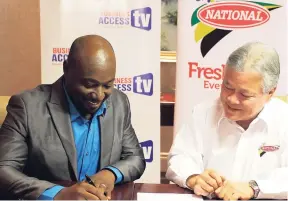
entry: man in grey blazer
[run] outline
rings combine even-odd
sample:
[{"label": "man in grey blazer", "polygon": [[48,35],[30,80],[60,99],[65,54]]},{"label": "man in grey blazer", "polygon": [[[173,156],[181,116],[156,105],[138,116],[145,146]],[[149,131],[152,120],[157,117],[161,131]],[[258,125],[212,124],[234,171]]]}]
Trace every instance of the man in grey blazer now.
[{"label": "man in grey blazer", "polygon": [[[12,96],[7,107],[7,116],[0,130],[0,197],[7,199],[64,199],[68,200],[83,199],[111,199],[111,193],[115,183],[127,182],[136,180],[143,174],[146,165],[143,153],[131,123],[130,105],[127,96],[113,87],[116,69],[116,61],[114,52],[110,43],[102,37],[95,35],[87,35],[77,38],[72,44],[68,58],[64,63],[64,75],[51,85],[41,85],[34,89]],[[55,183],[62,180],[77,181],[75,185],[65,188]],[[90,176],[96,187],[87,183],[86,175]]]}]

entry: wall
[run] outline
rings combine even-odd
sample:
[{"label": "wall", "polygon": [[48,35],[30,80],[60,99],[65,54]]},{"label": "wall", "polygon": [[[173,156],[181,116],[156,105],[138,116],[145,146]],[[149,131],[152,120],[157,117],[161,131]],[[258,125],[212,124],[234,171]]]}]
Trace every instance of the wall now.
[{"label": "wall", "polygon": [[41,82],[41,72],[40,41],[40,25],[39,4],[39,0],[1,0],[0,3],[0,73],[0,96],[10,96],[25,89],[33,88]]}]

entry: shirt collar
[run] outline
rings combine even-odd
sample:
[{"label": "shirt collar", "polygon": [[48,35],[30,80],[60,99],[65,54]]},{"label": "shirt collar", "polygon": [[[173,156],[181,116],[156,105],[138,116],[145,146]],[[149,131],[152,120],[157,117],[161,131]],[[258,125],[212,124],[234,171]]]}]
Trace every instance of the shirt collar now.
[{"label": "shirt collar", "polygon": [[217,123],[218,128],[222,120],[226,118],[224,114],[223,107],[221,113],[221,114]]},{"label": "shirt collar", "polygon": [[271,99],[269,102],[265,104],[262,110],[259,114],[257,118],[258,118],[262,120],[267,124],[269,123],[271,119],[270,120],[271,116],[271,110],[269,104],[270,106],[270,103]]},{"label": "shirt collar", "polygon": [[217,103],[218,101],[217,106],[217,107],[220,111],[218,112],[220,113],[219,118],[217,123],[217,127],[219,127],[220,124],[223,119],[227,119],[225,116],[223,106],[220,100],[220,98],[218,98]]},{"label": "shirt collar", "polygon": [[[63,87],[65,94],[66,97],[68,102],[70,115],[71,121],[72,122],[76,120],[77,118],[81,117],[81,118],[86,120],[85,118],[80,115],[82,114],[80,114],[75,106],[72,101],[67,92],[65,87],[64,80],[63,81]],[[94,116],[99,116],[103,114],[104,116],[106,113],[106,111],[107,107],[105,102],[102,103],[100,107],[96,112]]]},{"label": "shirt collar", "polygon": [[[269,103],[270,102],[266,103],[261,111],[258,115],[252,122],[253,123],[260,119],[261,120],[263,120],[268,126],[269,119],[271,115],[270,114],[269,107]],[[230,121],[229,119],[225,117],[224,110],[222,104],[221,105],[221,114],[218,121],[217,126],[219,127],[220,124],[223,119],[228,119],[226,120]]]}]

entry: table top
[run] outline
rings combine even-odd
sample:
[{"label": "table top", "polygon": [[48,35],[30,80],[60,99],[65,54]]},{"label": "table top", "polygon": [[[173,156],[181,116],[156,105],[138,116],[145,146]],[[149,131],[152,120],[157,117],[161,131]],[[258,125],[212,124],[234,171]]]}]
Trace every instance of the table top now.
[{"label": "table top", "polygon": [[136,185],[132,182],[123,184],[119,185],[116,185],[113,191],[112,192],[112,197],[111,195],[112,200],[132,200],[134,191],[134,185]]},{"label": "table top", "polygon": [[[130,183],[119,184],[121,185],[116,185],[113,191],[112,192],[112,200],[137,200],[137,194],[138,192],[147,193],[167,193],[188,194],[193,194],[190,190],[182,188],[174,184],[154,184],[142,183],[138,183],[128,182]],[[75,184],[75,182],[69,181],[58,181],[54,183],[56,183],[63,186],[70,186],[74,184]]]},{"label": "table top", "polygon": [[[141,183],[137,183],[129,182],[131,183],[126,183],[118,185],[117,184],[112,192],[112,200],[137,200],[137,193],[141,192],[142,193],[165,193],[186,194],[192,194],[192,191],[180,187],[174,184],[157,184]],[[75,184],[77,182],[73,181],[59,181],[55,182],[55,180],[53,183],[67,187]],[[206,199],[204,196],[204,200]],[[268,199],[271,200],[273,199]]]},{"label": "table top", "polygon": [[137,194],[138,192],[147,193],[167,193],[186,194],[192,194],[192,191],[180,187],[174,184],[154,184],[140,183],[136,183],[135,185],[134,183],[134,188],[132,200],[137,200]]}]

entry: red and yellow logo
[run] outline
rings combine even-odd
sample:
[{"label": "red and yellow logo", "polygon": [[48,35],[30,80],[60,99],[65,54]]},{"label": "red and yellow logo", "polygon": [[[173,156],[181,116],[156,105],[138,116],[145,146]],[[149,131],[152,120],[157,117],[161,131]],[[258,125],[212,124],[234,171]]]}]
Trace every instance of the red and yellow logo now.
[{"label": "red and yellow logo", "polygon": [[279,150],[280,146],[278,145],[273,146],[271,145],[267,145],[263,144],[258,150],[260,157],[262,157],[265,153],[269,152],[273,152]]},{"label": "red and yellow logo", "polygon": [[216,28],[230,29],[245,28],[253,27],[261,25],[265,23],[269,20],[270,16],[268,10],[264,7],[260,6],[256,4],[245,2],[220,2],[216,4],[209,4],[199,9],[197,16],[200,20],[202,22],[208,25],[212,26]]},{"label": "red and yellow logo", "polygon": [[282,6],[274,4],[260,2],[246,1],[221,1],[219,2],[213,2],[202,5],[196,9],[194,11],[191,17],[191,26],[195,26],[195,32],[194,36],[195,42],[201,41],[200,46],[201,53],[203,57],[221,40],[234,30],[246,28],[251,28],[265,24],[270,18],[270,11],[280,8]]}]

